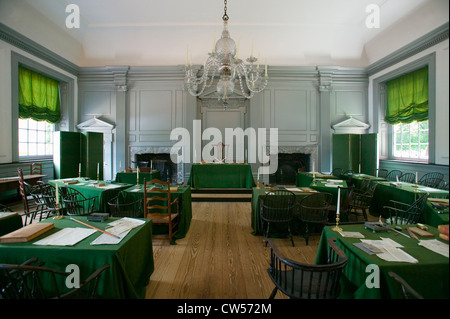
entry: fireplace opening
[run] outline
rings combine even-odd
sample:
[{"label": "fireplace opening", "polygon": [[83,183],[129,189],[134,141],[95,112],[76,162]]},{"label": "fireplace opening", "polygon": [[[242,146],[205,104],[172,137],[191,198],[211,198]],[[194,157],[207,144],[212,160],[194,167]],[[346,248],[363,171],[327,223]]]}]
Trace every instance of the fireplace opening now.
[{"label": "fireplace opening", "polygon": [[135,154],[135,163],[142,161],[149,163],[148,166],[152,165],[152,169],[155,169],[161,172],[161,179],[164,181],[170,180],[171,182],[176,183],[177,181],[177,163],[173,163],[170,157],[170,154],[166,153],[145,153],[141,154]]},{"label": "fireplace opening", "polygon": [[269,176],[269,185],[284,185],[295,186],[296,182],[297,172],[304,172],[309,170],[310,164],[310,154],[296,153],[278,153],[278,166],[277,171]]}]

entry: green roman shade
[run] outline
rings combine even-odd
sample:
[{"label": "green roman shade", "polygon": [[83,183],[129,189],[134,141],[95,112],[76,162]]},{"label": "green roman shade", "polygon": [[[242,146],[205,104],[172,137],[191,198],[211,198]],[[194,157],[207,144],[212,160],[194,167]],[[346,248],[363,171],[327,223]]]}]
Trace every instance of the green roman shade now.
[{"label": "green roman shade", "polygon": [[46,121],[54,124],[60,121],[61,116],[59,98],[59,82],[45,76],[22,67],[19,67],[19,118],[24,119],[30,118],[37,121]]},{"label": "green roman shade", "polygon": [[387,106],[385,120],[389,124],[410,123],[414,121],[421,121],[428,120],[428,66],[392,80],[386,83],[387,93]]}]

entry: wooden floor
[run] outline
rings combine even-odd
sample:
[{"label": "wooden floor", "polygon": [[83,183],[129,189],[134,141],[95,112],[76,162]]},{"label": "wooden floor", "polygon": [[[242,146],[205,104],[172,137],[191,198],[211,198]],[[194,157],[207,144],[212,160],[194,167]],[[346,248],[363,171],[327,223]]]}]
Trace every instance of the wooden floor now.
[{"label": "wooden floor", "polygon": [[[267,273],[270,248],[264,246],[261,236],[253,236],[251,225],[251,204],[247,202],[192,202],[193,217],[190,228],[185,238],[177,240],[177,245],[169,245],[168,240],[162,238],[153,240],[153,248],[155,268],[147,288],[146,298],[155,299],[268,299],[274,286]],[[295,247],[292,247],[289,239],[274,239],[280,250],[288,256],[296,260],[307,263],[313,263],[316,254],[319,238],[319,234],[311,236],[307,247],[303,237],[294,236]],[[279,292],[275,298],[285,298]]]}]

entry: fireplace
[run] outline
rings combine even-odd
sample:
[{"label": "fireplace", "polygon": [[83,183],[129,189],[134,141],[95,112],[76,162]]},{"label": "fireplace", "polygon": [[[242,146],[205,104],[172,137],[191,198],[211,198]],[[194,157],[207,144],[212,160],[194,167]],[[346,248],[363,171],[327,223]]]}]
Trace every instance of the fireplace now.
[{"label": "fireplace", "polygon": [[315,144],[311,145],[289,146],[278,146],[278,162],[277,171],[274,173],[269,175],[265,182],[267,182],[271,185],[296,185],[296,180],[297,172],[304,172],[312,170],[312,163],[317,161],[316,155],[318,146]]},{"label": "fireplace", "polygon": [[277,171],[269,176],[269,184],[284,185],[295,185],[297,172],[302,172],[309,171],[310,163],[310,155],[301,153],[282,153],[278,155],[278,167]]},{"label": "fireplace", "polygon": [[148,166],[152,165],[152,169],[155,169],[161,172],[161,179],[166,181],[170,178],[171,183],[177,183],[181,184],[184,180],[184,167],[183,163],[178,164],[173,162],[170,155],[171,147],[130,147],[130,159],[134,166],[136,166],[136,163],[140,161],[144,161],[149,163]]}]

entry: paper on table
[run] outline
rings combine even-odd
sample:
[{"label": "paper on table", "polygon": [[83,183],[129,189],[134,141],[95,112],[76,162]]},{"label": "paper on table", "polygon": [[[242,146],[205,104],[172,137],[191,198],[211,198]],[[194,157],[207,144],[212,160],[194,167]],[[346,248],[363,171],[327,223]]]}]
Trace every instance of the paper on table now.
[{"label": "paper on table", "polygon": [[399,248],[404,247],[393,240],[389,238],[381,238],[381,240],[362,240],[360,241],[376,247],[382,252],[377,254],[378,257],[384,260],[394,262],[401,262],[418,263],[418,260],[413,257]]},{"label": "paper on table", "polygon": [[117,238],[107,234],[102,234],[91,243],[91,245],[108,244],[118,244],[132,229],[142,225],[146,222],[141,220],[125,217],[110,223],[108,225],[113,227],[107,228],[108,232],[120,237],[121,238]]},{"label": "paper on table", "polygon": [[33,243],[33,244],[38,245],[43,245],[64,246],[71,246],[86,238],[92,234],[97,231],[94,229],[90,229],[78,227],[74,228],[65,228],[53,234]]},{"label": "paper on table", "polygon": [[342,183],[343,181],[344,180],[336,179],[327,179],[327,182],[336,183]]},{"label": "paper on table", "polygon": [[139,192],[140,190],[140,188],[134,188],[134,189],[129,192]]},{"label": "paper on table", "polygon": [[344,231],[339,231],[339,232],[343,237],[356,238],[365,238],[365,237],[362,233],[358,232]]},{"label": "paper on table", "polygon": [[330,183],[332,184],[328,183],[324,185],[327,187],[332,187],[336,188],[340,186],[342,185],[336,184]]},{"label": "paper on table", "polygon": [[287,190],[293,192],[303,192],[301,189],[297,188],[284,188]]},{"label": "paper on table", "polygon": [[419,245],[420,245],[426,248],[444,256],[448,258],[449,258],[449,245],[440,241],[436,239],[431,239],[433,240],[420,240]]}]

